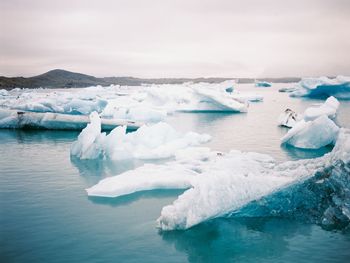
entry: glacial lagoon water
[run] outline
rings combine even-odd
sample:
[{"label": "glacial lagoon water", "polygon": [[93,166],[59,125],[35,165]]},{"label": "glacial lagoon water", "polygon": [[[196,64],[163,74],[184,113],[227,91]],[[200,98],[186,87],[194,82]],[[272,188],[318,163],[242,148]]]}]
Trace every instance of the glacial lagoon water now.
[{"label": "glacial lagoon water", "polygon": [[[88,198],[84,190],[105,177],[115,175],[143,164],[141,161],[114,163],[102,160],[82,161],[70,157],[70,144],[77,138],[78,132],[0,130],[0,262],[348,262],[350,255],[350,230],[327,231],[316,225],[285,218],[222,218],[208,221],[185,231],[159,232],[155,227],[155,221],[158,217],[162,207],[173,202],[182,191],[149,191],[113,199],[103,198]],[[318,151],[300,150],[289,147],[280,146],[280,139],[287,130],[276,126],[277,117],[287,107],[301,113],[309,105],[322,101],[287,97],[288,94],[276,92],[280,85],[276,84],[271,88],[256,88],[248,85],[241,88],[264,95],[264,102],[251,103],[248,114],[199,113],[177,113],[166,120],[175,128],[182,131],[193,131],[210,134],[214,137],[206,146],[225,152],[234,149],[270,154],[278,161],[293,160],[320,156],[329,151],[327,147]],[[341,126],[350,127],[350,101],[341,101],[337,122]]]}]

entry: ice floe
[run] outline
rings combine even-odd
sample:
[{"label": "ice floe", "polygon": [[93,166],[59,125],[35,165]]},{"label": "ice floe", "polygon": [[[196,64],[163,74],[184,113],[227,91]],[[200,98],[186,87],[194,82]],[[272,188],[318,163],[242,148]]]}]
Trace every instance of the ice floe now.
[{"label": "ice floe", "polygon": [[307,121],[303,120],[296,123],[280,141],[298,148],[311,149],[318,149],[324,146],[336,143],[335,142],[339,131],[339,127],[331,120],[325,115],[322,115],[314,120]]},{"label": "ice floe", "polygon": [[290,96],[295,97],[301,97],[320,98],[324,99],[330,96],[333,96],[338,99],[350,99],[350,77],[340,76],[335,77],[337,78],[332,79],[327,77],[313,78],[304,78],[294,87],[294,91],[290,92]]},{"label": "ice floe", "polygon": [[[84,115],[76,115],[64,114],[48,112],[32,112],[16,110],[2,109],[0,107],[0,128],[25,129],[39,129],[62,130],[80,130],[84,129],[89,122],[89,117]],[[121,119],[101,119],[102,130],[111,130],[118,126],[126,126],[129,131],[138,129],[142,124],[138,122]]]},{"label": "ice floe", "polygon": [[[96,196],[114,197],[139,191],[164,188],[188,189],[170,205],[164,207],[157,221],[157,226],[163,230],[186,229],[209,219],[228,215],[252,202],[276,193],[293,185],[299,184],[339,162],[349,167],[350,157],[350,138],[349,131],[342,129],[339,134],[337,142],[331,153],[319,158],[307,160],[291,161],[278,164],[270,156],[256,153],[246,153],[238,151],[232,151],[227,154],[210,151],[204,148],[190,148],[179,152],[176,160],[162,165],[147,165],[114,177],[107,178],[87,190],[89,195]],[[345,173],[338,176],[347,176]]]},{"label": "ice floe", "polygon": [[273,85],[271,83],[264,81],[259,81],[255,83],[255,86],[258,87],[270,87]]},{"label": "ice floe", "polygon": [[151,125],[145,125],[139,128],[136,132],[126,133],[126,126],[121,126],[114,129],[107,135],[101,132],[101,122],[99,117],[95,111],[90,116],[91,122],[81,133],[78,137],[77,141],[72,144],[71,151],[72,155],[82,159],[92,159],[102,157],[114,160],[137,159],[158,159],[169,158],[175,155],[178,150],[192,146],[196,146],[209,141],[212,138],[206,134],[201,134],[190,132],[183,134],[175,130],[168,124],[161,122]]}]

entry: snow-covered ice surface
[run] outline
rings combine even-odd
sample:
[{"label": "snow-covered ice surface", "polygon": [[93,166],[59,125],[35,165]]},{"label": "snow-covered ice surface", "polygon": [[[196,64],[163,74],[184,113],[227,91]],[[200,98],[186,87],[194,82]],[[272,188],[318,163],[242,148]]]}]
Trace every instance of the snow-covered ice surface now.
[{"label": "snow-covered ice surface", "polygon": [[313,120],[323,115],[325,115],[332,119],[336,118],[336,114],[340,104],[338,100],[332,96],[328,98],[327,99],[323,104],[318,107],[310,107],[306,109],[303,116],[305,121]]},{"label": "snow-covered ice surface", "polygon": [[293,185],[299,184],[319,173],[323,173],[338,164],[345,169],[345,173],[340,173],[339,176],[349,176],[350,150],[350,136],[348,130],[343,129],[340,133],[336,144],[332,152],[322,157],[308,160],[291,161],[278,164],[270,156],[256,153],[246,153],[238,151],[232,151],[227,154],[211,151],[205,148],[190,148],[182,151],[177,155],[176,160],[162,165],[145,165],[117,176],[105,179],[87,190],[89,195],[96,196],[114,197],[139,191],[155,189],[167,189],[171,188],[182,189],[188,188],[172,205],[166,206],[162,209],[161,214],[157,221],[158,227],[163,230],[186,229],[202,222],[216,217],[227,216],[252,202],[276,193]]},{"label": "snow-covered ice surface", "polygon": [[335,143],[338,134],[339,128],[336,124],[325,115],[321,115],[321,116],[314,120],[308,121],[302,120],[298,122],[290,129],[286,135],[282,137],[281,142],[289,144],[295,147],[307,149],[318,149],[324,146]]},{"label": "snow-covered ice surface", "polygon": [[209,135],[190,132],[183,134],[178,132],[167,123],[162,122],[152,125],[145,125],[141,127],[136,131],[131,133],[126,133],[126,126],[120,126],[115,128],[107,135],[101,132],[101,121],[97,113],[93,112],[90,116],[91,123],[84,129],[78,137],[77,141],[72,144],[71,151],[71,155],[83,159],[95,159],[101,157],[108,158],[114,160],[137,159],[158,159],[169,158],[175,155],[178,150],[193,146],[197,146],[208,141],[212,138]]},{"label": "snow-covered ice surface", "polygon": [[295,97],[306,97],[324,99],[330,96],[333,96],[338,99],[350,99],[350,77],[340,76],[335,77],[337,78],[331,79],[327,77],[313,78],[304,78],[293,88],[295,89],[291,91],[290,96]]}]

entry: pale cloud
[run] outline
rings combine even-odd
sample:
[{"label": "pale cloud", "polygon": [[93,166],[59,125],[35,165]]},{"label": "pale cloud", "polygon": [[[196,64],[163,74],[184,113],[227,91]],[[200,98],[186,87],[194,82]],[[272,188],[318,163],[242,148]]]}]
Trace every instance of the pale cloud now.
[{"label": "pale cloud", "polygon": [[239,1],[227,0],[159,0],[147,1],[143,0],[91,1],[38,1],[0,0],[0,75],[35,75],[57,67],[100,76],[121,75],[144,77],[193,77],[206,76],[239,77],[335,75],[339,74],[350,75],[350,39],[349,35],[350,21],[350,0],[296,0],[292,1],[252,0]]}]

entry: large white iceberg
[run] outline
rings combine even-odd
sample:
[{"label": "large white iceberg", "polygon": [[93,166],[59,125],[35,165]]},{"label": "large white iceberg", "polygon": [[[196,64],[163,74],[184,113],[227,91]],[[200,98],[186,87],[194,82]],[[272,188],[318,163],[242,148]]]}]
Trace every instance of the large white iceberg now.
[{"label": "large white iceberg", "polygon": [[188,189],[170,205],[163,208],[157,222],[158,227],[163,230],[186,229],[210,219],[227,215],[254,201],[277,192],[287,187],[304,181],[317,173],[339,162],[349,165],[350,159],[350,136],[348,130],[341,130],[336,144],[331,153],[319,158],[307,160],[291,161],[278,164],[268,155],[253,153],[246,153],[238,151],[232,151],[227,154],[205,150],[201,148],[193,148],[179,152],[176,161],[161,165],[147,165],[114,177],[105,179],[87,190],[89,195],[98,196],[114,197],[139,191],[164,188]]},{"label": "large white iceberg", "polygon": [[335,77],[337,78],[331,79],[327,77],[313,78],[304,78],[295,86],[293,91],[290,94],[290,96],[295,97],[301,97],[322,98],[326,98],[330,96],[333,96],[338,99],[350,99],[350,77],[340,76]]},{"label": "large white iceberg", "polygon": [[286,143],[298,148],[311,149],[317,149],[335,143],[339,131],[339,127],[331,120],[325,115],[322,115],[314,120],[308,121],[302,120],[295,124],[281,140],[282,143]]},{"label": "large white iceberg", "polygon": [[101,122],[96,112],[91,115],[91,122],[82,132],[79,136],[77,141],[73,143],[71,150],[72,155],[82,159],[92,159],[100,157],[108,158],[113,160],[136,159],[156,159],[169,158],[175,155],[178,150],[208,142],[212,138],[208,135],[191,132],[184,134],[178,132],[168,124],[162,122],[152,125],[145,125],[139,128],[136,132],[126,133],[126,126],[121,126],[114,129],[107,135],[101,132]]}]

